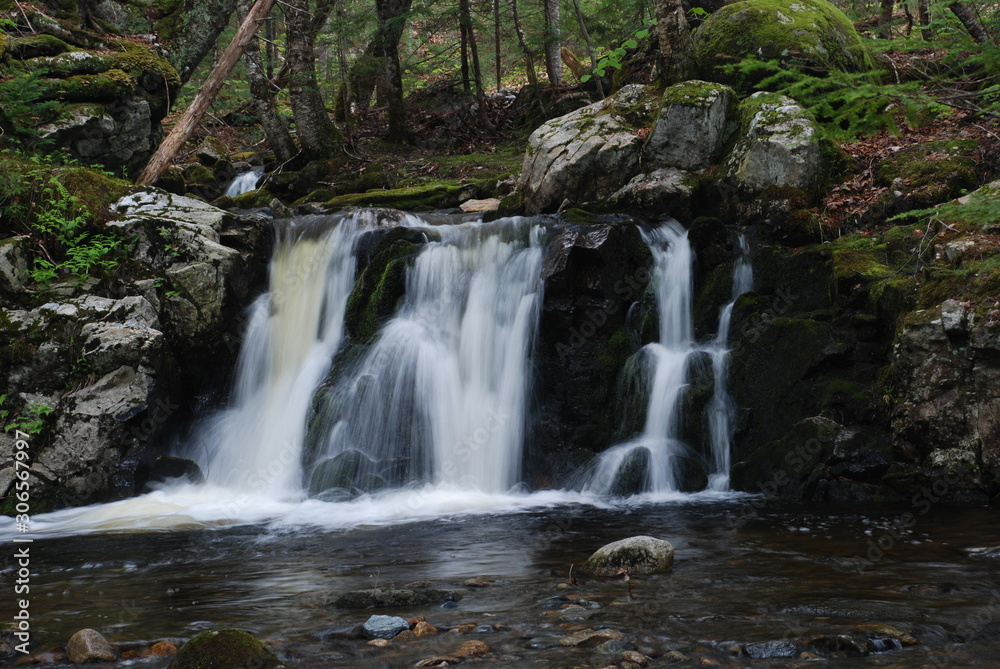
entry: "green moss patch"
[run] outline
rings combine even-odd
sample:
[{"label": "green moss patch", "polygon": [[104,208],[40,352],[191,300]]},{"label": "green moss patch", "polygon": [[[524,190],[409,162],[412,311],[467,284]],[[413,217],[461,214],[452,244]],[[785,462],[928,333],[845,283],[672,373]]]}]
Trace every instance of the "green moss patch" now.
[{"label": "green moss patch", "polygon": [[413,234],[412,230],[404,228],[393,228],[375,248],[371,260],[358,278],[348,301],[345,316],[345,328],[349,335],[365,343],[373,341],[384,323],[395,313],[399,302],[405,293],[406,272],[409,261],[416,254],[418,245],[406,238]]},{"label": "green moss patch", "polygon": [[702,78],[734,85],[744,93],[750,92],[755,82],[739,75],[727,75],[717,68],[747,57],[755,57],[764,61],[776,59],[789,64],[817,69],[834,68],[851,72],[861,72],[873,69],[873,61],[850,20],[835,6],[823,0],[742,0],[725,6],[711,15],[695,34],[695,52]]},{"label": "green moss patch", "polygon": [[385,190],[379,190],[338,196],[325,203],[327,207],[336,209],[351,207],[388,207],[408,211],[419,212],[456,206],[463,199],[462,194],[468,192],[468,187],[462,184],[446,183]]},{"label": "green moss patch", "polygon": [[271,653],[261,642],[248,632],[234,629],[221,629],[202,633],[184,644],[170,666],[174,669],[220,669],[224,667],[228,669],[283,669],[288,666]]}]

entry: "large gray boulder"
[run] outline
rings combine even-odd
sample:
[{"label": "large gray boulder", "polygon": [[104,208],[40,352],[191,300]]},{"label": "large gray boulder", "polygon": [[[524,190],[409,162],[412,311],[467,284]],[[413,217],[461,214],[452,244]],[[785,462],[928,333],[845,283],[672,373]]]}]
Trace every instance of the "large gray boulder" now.
[{"label": "large gray boulder", "polygon": [[121,217],[107,226],[120,229],[123,235],[137,239],[133,248],[136,256],[154,265],[167,265],[161,269],[169,282],[163,302],[164,317],[186,346],[181,348],[198,348],[207,340],[218,336],[225,329],[227,308],[236,284],[242,283],[245,263],[239,251],[221,243],[220,232],[235,220],[231,214],[195,199],[156,191],[134,193],[122,199],[112,207]]},{"label": "large gray boulder", "polygon": [[23,290],[28,281],[28,264],[26,251],[29,241],[28,236],[17,236],[0,240],[0,291],[12,294],[16,294]]},{"label": "large gray boulder", "polygon": [[818,185],[820,166],[820,153],[818,129],[808,113],[790,98],[764,92],[755,94],[740,104],[739,113],[741,122],[740,139],[726,160],[727,175],[744,197],[759,193],[770,187],[798,189],[808,194]]},{"label": "large gray boulder", "polygon": [[532,214],[557,211],[565,200],[575,204],[601,201],[615,193],[639,172],[639,162],[643,145],[640,130],[650,126],[659,110],[659,102],[642,86],[630,84],[606,99],[545,123],[531,134],[519,183],[526,212]]},{"label": "large gray boulder", "polygon": [[583,565],[584,571],[600,576],[613,576],[625,573],[636,575],[663,573],[671,570],[674,558],[674,549],[669,542],[648,536],[635,536],[608,544],[596,551]]},{"label": "large gray boulder", "polygon": [[705,170],[717,161],[728,138],[735,129],[734,116],[736,108],[736,95],[728,86],[697,80],[690,80],[671,86],[664,92],[660,113],[644,147],[643,160],[645,168],[673,167],[682,170]]}]

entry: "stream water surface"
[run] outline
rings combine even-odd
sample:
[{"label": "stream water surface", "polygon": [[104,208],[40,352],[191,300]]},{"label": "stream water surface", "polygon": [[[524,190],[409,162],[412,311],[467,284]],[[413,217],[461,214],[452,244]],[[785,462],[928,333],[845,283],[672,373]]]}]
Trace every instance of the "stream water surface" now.
[{"label": "stream water surface", "polygon": [[[625,635],[624,646],[663,660],[669,651],[679,651],[696,663],[730,666],[799,666],[800,659],[758,659],[736,654],[735,647],[759,642],[790,640],[800,652],[815,652],[830,667],[991,667],[1000,651],[1000,519],[994,511],[912,508],[865,510],[773,506],[754,496],[726,498],[709,493],[680,500],[622,505],[563,503],[556,497],[534,499],[536,506],[515,513],[453,514],[423,521],[335,530],[277,522],[223,528],[43,538],[31,544],[33,648],[62,645],[78,628],[93,627],[115,642],[191,637],[201,631],[229,625],[249,630],[271,643],[278,655],[300,667],[404,667],[431,656],[453,654],[464,640],[484,640],[504,666],[604,666],[621,659],[621,648],[564,648],[559,639],[576,630],[612,627]],[[669,539],[678,553],[671,574],[620,579],[588,579],[569,586],[570,570],[602,544],[639,533]],[[423,587],[453,590],[462,595],[458,602],[373,611],[340,610],[331,603],[344,592],[375,587],[401,588],[421,580]],[[425,617],[441,633],[377,649],[344,631],[365,621],[373,612]],[[859,635],[875,638],[883,652],[855,658],[843,639]],[[918,644],[904,647],[880,638],[873,625],[888,625],[912,634]],[[467,623],[477,627],[461,634],[444,631]],[[487,586],[462,585],[474,577],[493,583]],[[138,662],[155,667],[161,659]]]}]

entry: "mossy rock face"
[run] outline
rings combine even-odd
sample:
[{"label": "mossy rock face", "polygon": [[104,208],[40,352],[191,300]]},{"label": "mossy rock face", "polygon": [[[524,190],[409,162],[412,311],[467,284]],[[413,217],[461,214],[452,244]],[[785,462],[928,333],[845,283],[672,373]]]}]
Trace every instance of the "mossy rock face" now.
[{"label": "mossy rock face", "polygon": [[97,221],[107,220],[109,216],[109,210],[111,206],[131,190],[131,184],[124,180],[113,177],[107,174],[90,168],[77,167],[61,169],[58,176],[59,180],[94,216]]},{"label": "mossy rock face", "polygon": [[46,93],[42,96],[48,99],[58,99],[74,101],[112,101],[128,94],[136,88],[137,82],[133,76],[120,69],[111,69],[102,73],[93,75],[77,75],[62,79],[46,81]]},{"label": "mossy rock face", "polygon": [[48,35],[36,35],[7,40],[7,53],[13,58],[22,60],[32,58],[57,56],[70,50],[70,46],[59,38]]},{"label": "mossy rock face", "polygon": [[702,78],[735,86],[743,95],[752,92],[755,81],[742,76],[725,74],[717,67],[737,62],[744,57],[754,57],[763,61],[777,59],[787,64],[822,70],[833,68],[851,72],[862,72],[874,69],[874,63],[850,20],[835,6],[823,0],[744,0],[723,7],[708,18],[694,35],[695,52]]},{"label": "mossy rock face", "polygon": [[183,645],[174,660],[169,665],[170,669],[284,669],[289,667],[270,652],[261,642],[248,632],[234,629],[223,629],[201,633]]},{"label": "mossy rock face", "polygon": [[801,497],[812,473],[833,455],[836,437],[843,428],[833,421],[819,416],[803,420],[791,427],[783,437],[760,448],[732,466],[730,481],[732,489],[792,499]]},{"label": "mossy rock face", "polygon": [[388,207],[406,211],[423,212],[457,206],[462,201],[478,195],[478,187],[455,183],[441,183],[388,190],[376,190],[360,193],[337,196],[326,202],[326,206],[333,209],[352,207]]},{"label": "mossy rock face", "polygon": [[864,215],[862,223],[869,225],[881,223],[887,217],[916,209],[923,209],[953,199],[979,186],[979,170],[977,165],[978,143],[973,140],[954,139],[928,142],[908,147],[882,163],[874,170],[875,184],[888,189]]},{"label": "mossy rock face", "polygon": [[597,550],[583,565],[583,571],[600,576],[615,576],[625,573],[632,575],[642,575],[668,572],[672,569],[674,558],[674,549],[669,542],[649,536],[637,536],[610,543]]},{"label": "mossy rock face", "polygon": [[252,209],[266,207],[274,199],[274,195],[266,188],[260,188],[255,190],[249,191],[233,198],[232,199],[232,206],[237,209]]},{"label": "mossy rock face", "polygon": [[373,341],[384,323],[395,314],[398,304],[405,292],[406,272],[409,261],[416,254],[423,239],[419,232],[408,228],[394,228],[376,245],[369,262],[360,275],[348,300],[345,316],[345,329],[349,335],[364,343]]}]

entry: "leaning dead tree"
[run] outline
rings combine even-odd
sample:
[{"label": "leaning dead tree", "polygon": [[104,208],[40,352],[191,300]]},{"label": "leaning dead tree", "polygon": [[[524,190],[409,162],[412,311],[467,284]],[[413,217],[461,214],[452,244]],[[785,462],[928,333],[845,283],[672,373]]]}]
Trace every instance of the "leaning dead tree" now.
[{"label": "leaning dead tree", "polygon": [[138,185],[151,185],[156,182],[177,154],[184,143],[191,135],[223,86],[228,76],[241,57],[245,48],[255,34],[261,23],[269,13],[276,0],[257,0],[240,26],[236,35],[196,95],[194,100],[162,143],[137,180]]}]

